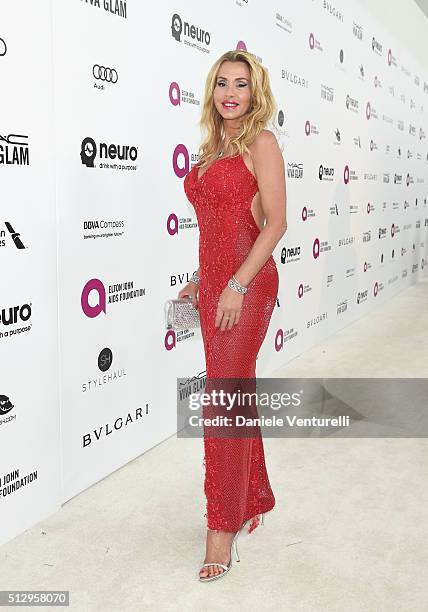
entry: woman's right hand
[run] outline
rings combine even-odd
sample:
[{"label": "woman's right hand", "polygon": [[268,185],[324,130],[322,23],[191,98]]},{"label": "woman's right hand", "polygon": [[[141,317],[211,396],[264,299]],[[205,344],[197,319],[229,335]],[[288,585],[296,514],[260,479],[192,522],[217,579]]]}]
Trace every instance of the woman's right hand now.
[{"label": "woman's right hand", "polygon": [[198,290],[199,288],[197,284],[192,282],[189,282],[178,294],[178,298],[182,298],[183,297],[188,296],[192,298],[192,305],[196,308],[198,308]]}]

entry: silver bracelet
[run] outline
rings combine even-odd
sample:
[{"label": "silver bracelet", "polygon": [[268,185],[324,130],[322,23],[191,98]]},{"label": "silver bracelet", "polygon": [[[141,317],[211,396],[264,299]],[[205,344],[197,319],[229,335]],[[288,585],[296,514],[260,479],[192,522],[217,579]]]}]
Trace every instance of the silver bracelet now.
[{"label": "silver bracelet", "polygon": [[240,284],[234,276],[232,276],[232,277],[228,282],[228,287],[238,292],[238,293],[245,294],[248,290],[249,289],[245,287]]},{"label": "silver bracelet", "polygon": [[200,277],[197,271],[194,271],[191,278],[189,282],[192,282],[196,284],[199,284]]}]

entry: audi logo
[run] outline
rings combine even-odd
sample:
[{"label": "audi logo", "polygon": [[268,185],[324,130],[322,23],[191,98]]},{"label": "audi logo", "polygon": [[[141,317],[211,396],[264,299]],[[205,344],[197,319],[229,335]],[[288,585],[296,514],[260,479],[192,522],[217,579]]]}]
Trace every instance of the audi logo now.
[{"label": "audi logo", "polygon": [[1,37],[0,40],[0,56],[2,56],[6,55],[7,49],[6,43]]},{"label": "audi logo", "polygon": [[99,80],[113,83],[117,83],[118,79],[118,75],[117,70],[106,67],[95,64],[93,68],[93,75],[95,79]]}]

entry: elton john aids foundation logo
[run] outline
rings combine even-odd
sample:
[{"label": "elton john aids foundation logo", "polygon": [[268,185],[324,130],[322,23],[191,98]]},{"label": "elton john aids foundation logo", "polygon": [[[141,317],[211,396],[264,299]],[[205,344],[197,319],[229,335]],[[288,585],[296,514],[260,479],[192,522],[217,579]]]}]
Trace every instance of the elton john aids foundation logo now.
[{"label": "elton john aids foundation logo", "polygon": [[[85,315],[90,318],[95,318],[102,312],[106,313],[106,293],[104,285],[102,281],[94,278],[87,282],[83,289],[81,296],[81,306]],[[98,298],[95,304],[90,304],[89,297],[92,291]]]},{"label": "elton john aids foundation logo", "polygon": [[107,285],[107,291],[105,285],[100,279],[94,278],[87,282],[83,288],[81,295],[81,307],[84,314],[90,318],[95,318],[102,313],[106,314],[106,305],[109,304],[109,308],[114,305],[129,301],[146,295],[145,287],[141,287],[135,288],[133,279]]}]

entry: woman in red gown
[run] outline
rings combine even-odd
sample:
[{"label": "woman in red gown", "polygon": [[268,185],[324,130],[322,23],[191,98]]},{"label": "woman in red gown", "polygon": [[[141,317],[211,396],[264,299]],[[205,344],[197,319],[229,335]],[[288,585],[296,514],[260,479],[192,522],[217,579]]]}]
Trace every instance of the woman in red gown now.
[{"label": "woman in red gown", "polygon": [[[255,390],[257,355],[265,336],[277,298],[279,278],[272,252],[286,230],[286,198],[284,162],[275,135],[264,127],[274,113],[275,107],[266,70],[251,53],[237,50],[228,52],[219,58],[208,74],[201,122],[208,130],[208,137],[201,146],[199,161],[185,177],[184,186],[186,195],[196,211],[199,228],[199,270],[194,273],[193,280],[180,291],[179,298],[189,294],[199,311],[206,363],[206,393],[220,385],[223,390],[230,379],[232,391],[237,380],[246,381],[243,391]],[[205,561],[198,578],[205,581],[218,578],[229,570],[231,565],[231,544],[236,542],[236,536],[247,523],[249,534],[256,528],[262,515],[274,507],[275,501],[266,470],[262,438],[257,427],[254,435],[230,434],[219,437],[204,427],[205,492],[207,500],[207,536]],[[205,405],[202,413],[205,418],[224,413]],[[252,416],[257,416],[257,408],[250,410]]]}]

